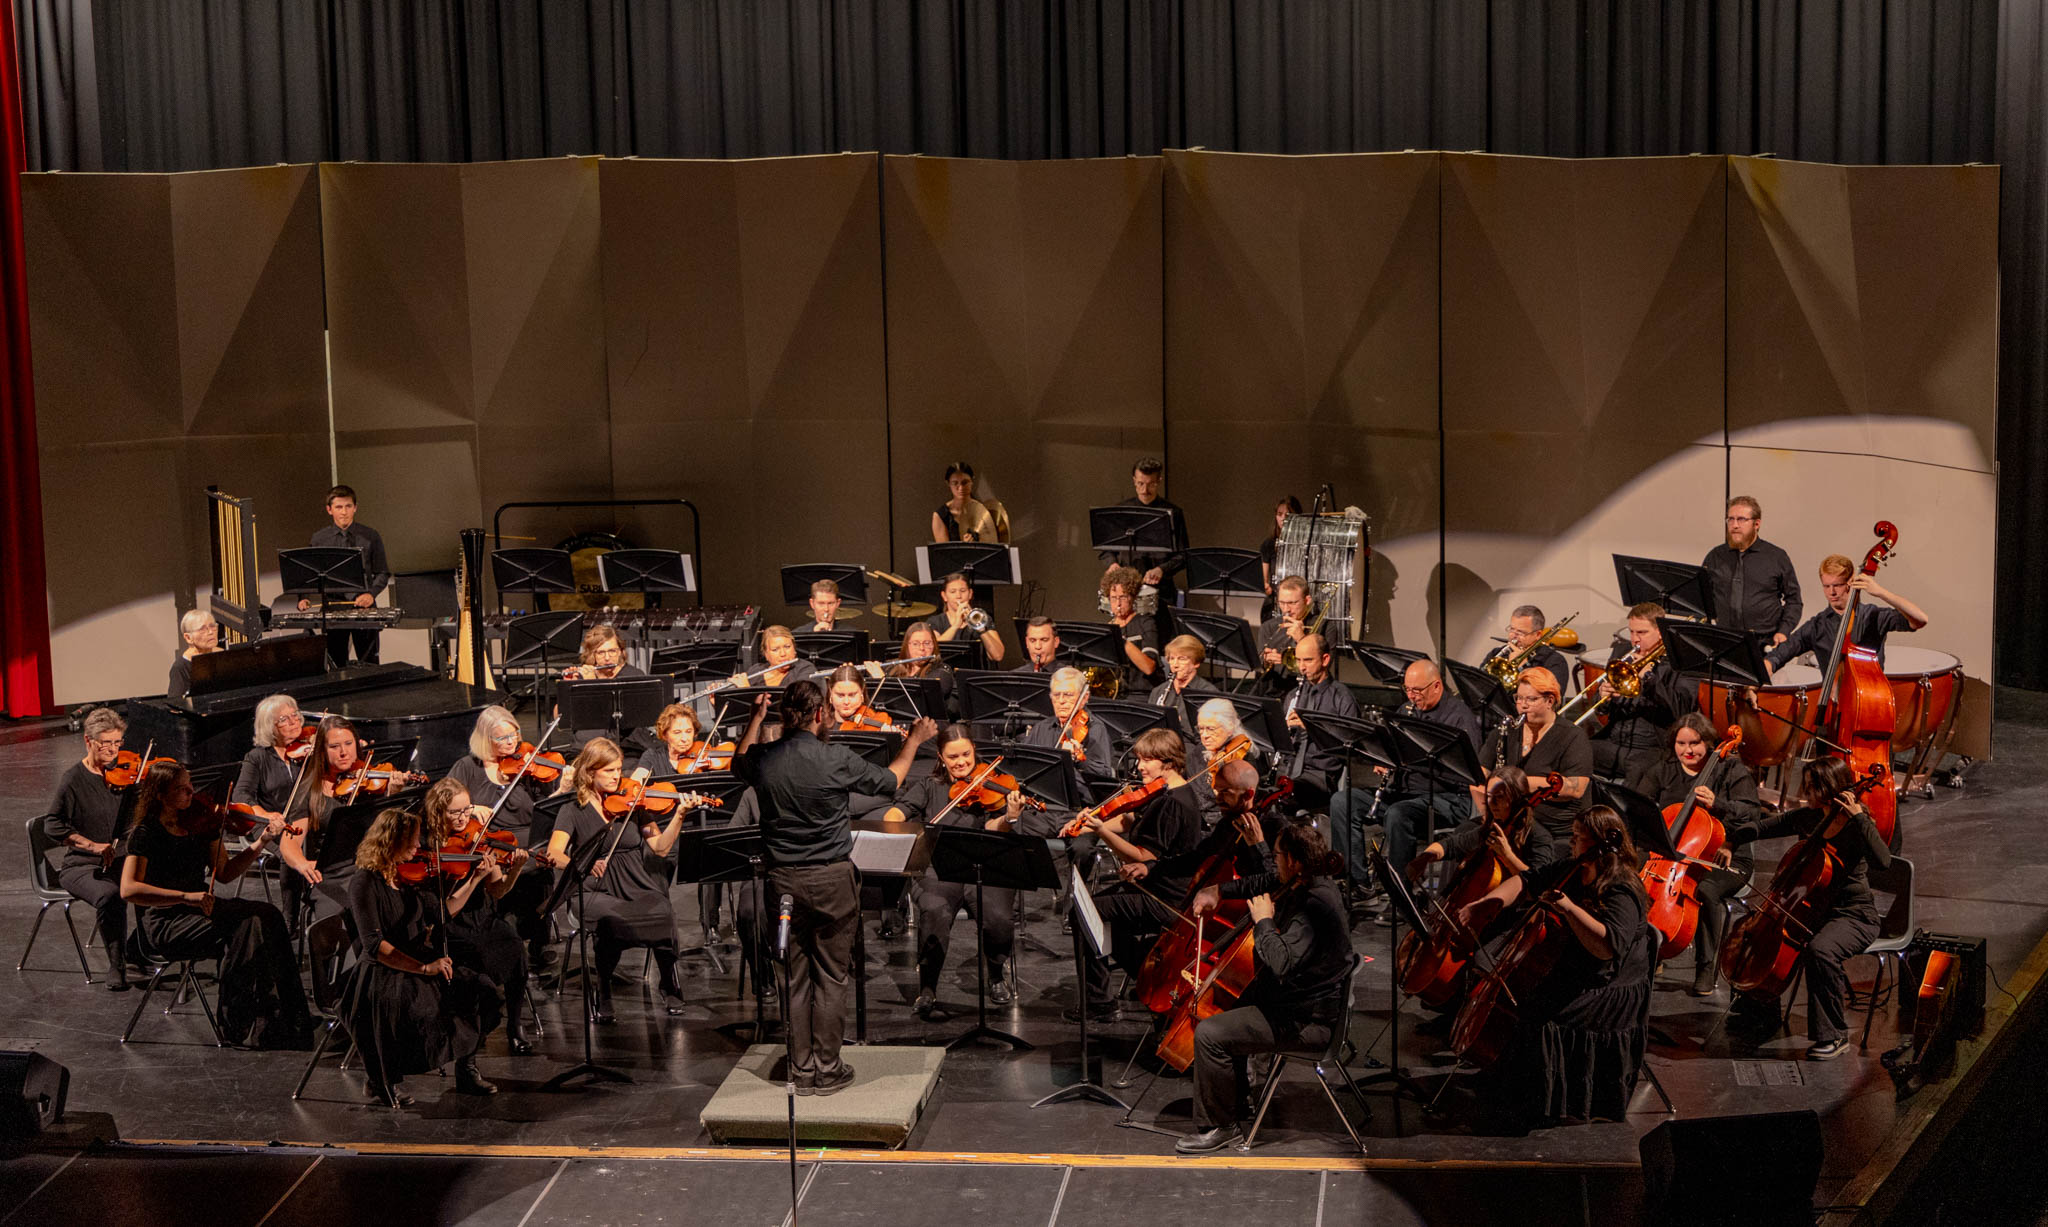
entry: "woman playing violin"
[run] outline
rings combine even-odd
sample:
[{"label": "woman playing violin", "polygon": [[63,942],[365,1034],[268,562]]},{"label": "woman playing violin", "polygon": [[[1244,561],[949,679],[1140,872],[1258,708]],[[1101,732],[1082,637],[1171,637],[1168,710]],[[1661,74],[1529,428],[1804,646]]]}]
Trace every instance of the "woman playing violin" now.
[{"label": "woman playing violin", "polygon": [[[700,772],[729,770],[735,747],[731,742],[711,744],[706,741],[695,710],[690,705],[678,703],[664,707],[655,724],[657,743],[642,753],[630,778],[643,782],[657,777],[693,775]],[[698,884],[699,918],[707,935],[717,930],[726,886],[719,884]],[[741,804],[752,817],[750,792],[742,797]]]},{"label": "woman playing violin", "polygon": [[665,1006],[671,1016],[683,1013],[667,866],[663,860],[678,838],[685,817],[698,802],[690,798],[677,805],[665,825],[637,809],[615,817],[606,812],[605,800],[619,791],[624,780],[623,757],[616,744],[600,736],[585,745],[572,766],[576,805],[565,808],[548,844],[548,861],[558,869],[569,868],[572,853],[597,843],[601,848],[582,889],[583,922],[595,926],[597,965],[596,1022],[614,1021],[609,982],[626,949],[644,947],[652,949]]},{"label": "woman playing violin", "polygon": [[[505,1029],[512,1052],[530,1054],[533,1045],[521,1026],[529,967],[527,948],[505,907],[531,858],[523,840],[514,839],[504,860],[493,854],[476,862],[459,880],[445,873],[438,878],[438,888],[451,897],[470,882],[481,882],[481,895],[468,894],[466,906],[449,908],[448,951],[457,966],[470,968],[499,986],[504,994]],[[500,841],[456,838],[472,825],[492,819],[489,807],[477,805],[461,782],[450,776],[432,786],[422,801],[424,856],[436,848],[477,853]],[[488,832],[501,832],[499,821],[489,821]],[[472,863],[456,862],[458,869],[469,869]]]},{"label": "woman playing violin", "polygon": [[347,803],[335,794],[362,766],[360,740],[352,725],[342,717],[328,716],[316,728],[317,748],[306,764],[289,806],[288,819],[299,827],[299,834],[286,833],[277,841],[281,861],[299,876],[288,880],[285,898],[294,911],[310,888],[314,923],[342,914],[348,906],[348,878],[354,873],[355,861],[351,848],[328,847],[327,831],[334,811]]},{"label": "woman playing violin", "polygon": [[867,705],[867,692],[862,670],[855,665],[840,665],[830,674],[827,695],[830,711],[829,722],[839,731],[875,731],[892,733],[901,736],[904,732],[887,714]]},{"label": "woman playing violin", "polygon": [[[1641,861],[1622,818],[1611,807],[1594,806],[1574,819],[1569,856],[1504,881],[1484,898],[1508,907],[1546,906],[1559,916],[1568,934],[1562,956],[1534,993],[1518,1001],[1514,1040],[1493,1074],[1501,1081],[1498,1104],[1519,1121],[1623,1119],[1640,1067],[1656,939],[1646,921],[1647,901],[1638,875]],[[1459,920],[1470,923],[1481,903],[1463,908]]]},{"label": "woman playing violin", "polygon": [[243,757],[238,777],[231,794],[231,801],[251,806],[257,817],[283,817],[302,763],[313,749],[298,702],[289,695],[279,694],[267,697],[257,706],[253,723],[253,747]]},{"label": "woman playing violin", "polygon": [[[1696,711],[1682,715],[1669,731],[1669,753],[1629,780],[1627,786],[1664,808],[1684,804],[1689,796],[1729,832],[1754,825],[1763,816],[1755,779],[1738,755],[1728,755],[1715,769],[1712,789],[1698,779],[1712,758],[1716,737],[1712,722]],[[1689,993],[1697,998],[1711,996],[1717,982],[1717,956],[1728,922],[1723,902],[1740,891],[1752,878],[1755,867],[1748,842],[1737,847],[1724,843],[1716,858],[1722,867],[1695,880],[1700,919],[1694,935],[1695,977]]]},{"label": "woman playing violin", "polygon": [[[1204,764],[1225,753],[1253,765],[1256,774],[1262,774],[1264,755],[1245,730],[1239,712],[1227,699],[1211,698],[1201,704],[1195,716],[1195,734],[1201,746]],[[1220,817],[1221,808],[1216,795],[1213,773],[1206,770],[1194,780],[1201,801],[1205,821],[1213,823]]]},{"label": "woman playing violin", "polygon": [[[548,844],[553,828],[552,817],[537,814],[536,804],[553,790],[553,784],[536,779],[530,768],[522,777],[520,747],[525,744],[517,720],[503,706],[491,705],[480,711],[468,741],[469,752],[450,768],[449,778],[459,783],[475,805],[498,808],[490,829],[512,834],[520,847],[537,848]],[[553,871],[544,864],[529,864],[514,880],[509,890],[496,899],[496,911],[510,920],[526,943],[528,966],[545,966],[550,953],[549,926],[542,910],[553,883]]]},{"label": "woman playing violin", "polygon": [[[1828,1060],[1847,1052],[1848,959],[1862,953],[1878,932],[1880,920],[1875,896],[1869,884],[1869,867],[1889,868],[1892,854],[1852,788],[1853,776],[1846,762],[1835,757],[1817,759],[1806,768],[1802,806],[1748,824],[1728,826],[1728,844],[1743,847],[1757,840],[1789,834],[1822,839],[1839,863],[1831,902],[1816,920],[1799,962],[1805,974],[1808,994],[1808,1060]],[[1775,1026],[1778,1002],[1738,995],[1735,1003],[1760,1017],[1767,1012]]]},{"label": "woman playing violin", "polygon": [[1248,1101],[1247,1059],[1261,1053],[1319,1054],[1327,1048],[1344,1005],[1339,995],[1353,958],[1346,910],[1334,878],[1343,873],[1343,863],[1312,824],[1287,820],[1272,838],[1272,870],[1197,893],[1191,909],[1198,917],[1214,911],[1221,898],[1245,899],[1253,927],[1254,981],[1235,1007],[1200,1021],[1194,1032],[1194,1118],[1199,1130],[1176,1143],[1178,1153],[1211,1152],[1237,1140],[1240,1105]]},{"label": "woman playing violin", "polygon": [[83,720],[84,755],[64,772],[49,808],[45,832],[58,847],[51,849],[51,862],[65,891],[95,909],[96,928],[109,961],[108,989],[117,993],[129,989],[125,943],[128,930],[128,908],[121,896],[117,846],[121,832],[122,793],[111,786],[106,775],[121,753],[127,723],[113,709],[104,707],[91,710]]},{"label": "woman playing violin", "polygon": [[475,1058],[485,1036],[496,1026],[503,1001],[500,986],[454,958],[443,916],[444,903],[449,924],[470,906],[485,878],[475,873],[440,898],[434,888],[415,888],[401,879],[400,868],[419,854],[423,843],[422,820],[417,812],[393,808],[380,812],[357,847],[349,891],[350,910],[366,959],[359,973],[366,976],[350,1028],[361,1044],[372,1099],[401,1109],[414,1103],[400,1079],[454,1062],[458,1093],[485,1096],[497,1091],[478,1071]]},{"label": "woman playing violin", "polygon": [[195,608],[181,616],[179,627],[183,647],[174,655],[167,682],[166,699],[184,699],[190,691],[192,676],[191,662],[196,656],[220,650],[218,641],[219,625],[209,611]]},{"label": "woman playing violin", "polygon": [[230,858],[221,843],[218,811],[210,800],[196,798],[189,774],[175,762],[151,763],[139,783],[130,841],[120,880],[121,897],[138,908],[138,927],[152,952],[173,959],[219,954],[218,1026],[227,1042],[255,1047],[306,1047],[312,1027],[283,913],[266,901],[216,896],[215,885],[234,881],[248,870],[284,828],[283,818],[272,816],[257,829],[248,846]]}]

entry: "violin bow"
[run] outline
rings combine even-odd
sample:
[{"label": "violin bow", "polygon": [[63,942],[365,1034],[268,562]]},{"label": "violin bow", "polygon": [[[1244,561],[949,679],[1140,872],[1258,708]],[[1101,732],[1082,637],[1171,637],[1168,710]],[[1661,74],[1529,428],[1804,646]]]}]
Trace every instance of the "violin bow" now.
[{"label": "violin bow", "polygon": [[[1001,764],[1002,756],[997,756],[989,762],[968,782],[968,787],[962,792],[962,798],[974,791]],[[925,824],[929,827],[936,825],[960,805],[961,798],[949,798],[948,803]]]}]

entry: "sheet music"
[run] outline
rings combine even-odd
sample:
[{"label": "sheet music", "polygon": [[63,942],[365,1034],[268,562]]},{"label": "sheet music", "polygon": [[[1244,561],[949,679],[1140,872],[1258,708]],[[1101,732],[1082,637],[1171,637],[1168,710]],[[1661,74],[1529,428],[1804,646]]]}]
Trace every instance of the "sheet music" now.
[{"label": "sheet music", "polygon": [[1081,928],[1098,957],[1108,957],[1109,941],[1104,922],[1094,903],[1083,874],[1077,871],[1073,878],[1073,902],[1076,915],[1080,918]]}]

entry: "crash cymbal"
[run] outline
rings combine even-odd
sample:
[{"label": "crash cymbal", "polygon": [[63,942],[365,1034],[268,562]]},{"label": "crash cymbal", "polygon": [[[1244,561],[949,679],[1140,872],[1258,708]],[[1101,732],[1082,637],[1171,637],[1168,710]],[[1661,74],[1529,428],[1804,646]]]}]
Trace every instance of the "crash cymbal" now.
[{"label": "crash cymbal", "polygon": [[[861,617],[865,612],[861,609],[850,605],[842,604],[835,613],[835,622],[841,622]],[[814,625],[814,621],[810,618],[807,613],[800,621],[805,626]]]},{"label": "crash cymbal", "polygon": [[890,602],[872,606],[873,610],[886,618],[899,619],[913,619],[926,617],[937,612],[937,605],[927,602]]}]

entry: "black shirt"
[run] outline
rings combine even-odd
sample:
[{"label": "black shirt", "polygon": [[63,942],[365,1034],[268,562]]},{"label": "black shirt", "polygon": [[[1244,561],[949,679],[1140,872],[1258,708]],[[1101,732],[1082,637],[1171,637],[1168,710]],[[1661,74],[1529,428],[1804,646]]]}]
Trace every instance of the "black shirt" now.
[{"label": "black shirt", "polygon": [[872,765],[847,748],[826,743],[807,730],[789,730],[776,742],[755,745],[733,761],[734,771],[755,789],[768,862],[772,865],[824,864],[849,858],[852,848],[848,800],[850,795],[890,796],[897,790],[897,779],[890,771]]},{"label": "black shirt", "polygon": [[611,819],[601,812],[601,803],[563,807],[558,828],[569,833],[571,847],[580,850],[594,841],[602,845],[599,857],[607,860],[603,877],[586,877],[583,887],[586,892],[637,901],[658,900],[666,904],[670,882],[663,858],[655,854],[644,837],[639,813]]},{"label": "black shirt", "polygon": [[1399,708],[1397,714],[1456,729],[1465,734],[1475,752],[1479,749],[1483,736],[1478,719],[1471,707],[1445,690],[1441,693],[1435,706],[1427,710],[1418,709],[1411,700]]},{"label": "black shirt", "polygon": [[[1869,865],[1889,868],[1892,855],[1867,812],[1855,815],[1838,833],[1826,841],[1842,864],[1832,914],[1849,916],[1874,922],[1878,919],[1875,896],[1868,882]],[[1803,807],[1760,819],[1757,825],[1730,832],[1730,843],[1744,843],[1785,834],[1809,835],[1826,821],[1826,812],[1813,807]]]},{"label": "black shirt", "polygon": [[1247,899],[1262,893],[1274,897],[1275,916],[1255,924],[1253,941],[1255,976],[1245,1001],[1295,1021],[1332,1022],[1340,1015],[1342,1004],[1337,997],[1353,956],[1347,913],[1335,884],[1322,877],[1290,890],[1283,886],[1277,874],[1262,874],[1228,883],[1218,892],[1226,898]]},{"label": "black shirt", "polygon": [[1667,743],[1669,729],[1681,715],[1698,711],[1698,681],[1681,676],[1673,667],[1668,656],[1658,658],[1643,676],[1639,695],[1632,698],[1615,693],[1602,706],[1609,718],[1608,724],[1599,734],[1599,738],[1633,751],[1660,748]]},{"label": "black shirt", "polygon": [[1176,691],[1169,677],[1151,690],[1147,699],[1151,706],[1175,709],[1179,725],[1179,730],[1184,740],[1189,774],[1201,769],[1206,760],[1206,754],[1196,733],[1196,724],[1201,706],[1220,691],[1203,677],[1195,676],[1184,690]]},{"label": "black shirt", "polygon": [[1145,882],[1147,889],[1160,898],[1177,899],[1184,895],[1199,863],[1180,855],[1195,850],[1205,836],[1198,797],[1192,783],[1169,788],[1143,805],[1125,822],[1126,841],[1151,854],[1156,860]]},{"label": "black shirt", "polygon": [[[550,787],[540,784],[529,774],[511,791],[492,823],[492,829],[511,832],[518,837],[521,847],[545,846],[551,836],[553,828],[551,820],[541,819],[544,829],[535,829],[537,801]],[[489,807],[496,806],[508,789],[492,780],[484,764],[472,755],[465,755],[449,769],[448,775],[463,785],[473,804]],[[534,871],[531,864],[526,872]]]},{"label": "black shirt", "polygon": [[[1573,671],[1569,662],[1562,652],[1546,644],[1535,648],[1522,668],[1541,667],[1552,673],[1563,695],[1570,695],[1573,691]],[[1497,659],[1510,659],[1519,653],[1509,644],[1502,644],[1487,656],[1480,666],[1484,668],[1485,662]]]},{"label": "black shirt", "polygon": [[192,679],[191,660],[180,651],[174,654],[167,681],[166,698],[171,699],[183,699],[190,693]]},{"label": "black shirt", "polygon": [[[1302,680],[1287,700],[1293,711],[1358,718],[1359,711],[1354,694],[1331,674],[1313,685]],[[1298,768],[1295,773],[1310,771],[1322,772],[1331,780],[1343,768],[1345,758],[1341,750],[1318,746],[1303,728],[1295,733]]]},{"label": "black shirt", "polygon": [[[1482,765],[1489,769],[1502,754],[1501,747],[1504,730],[1506,742],[1505,765],[1521,767],[1533,785],[1539,785],[1552,771],[1568,778],[1590,778],[1593,773],[1593,751],[1582,729],[1568,722],[1555,719],[1525,757],[1521,728],[1497,729],[1489,733],[1480,755]],[[1535,820],[1555,838],[1569,839],[1575,816],[1587,805],[1583,798],[1558,798],[1536,806]]]},{"label": "black shirt", "polygon": [[218,836],[193,834],[173,835],[155,820],[138,823],[130,838],[129,855],[146,860],[139,877],[146,884],[173,891],[189,892],[205,890],[212,870],[213,851]]},{"label": "black shirt", "polygon": [[1573,936],[1565,944],[1565,952],[1539,992],[1554,1000],[1623,980],[1647,978],[1649,966],[1648,944],[1642,940],[1647,924],[1647,902],[1636,874],[1624,874],[1595,894],[1585,883],[1569,883],[1581,865],[1576,858],[1564,857],[1525,875],[1517,906],[1519,910],[1559,885],[1604,926],[1613,957],[1600,960]]},{"label": "black shirt", "polygon": [[[1826,655],[1831,652],[1843,616],[1828,605],[1793,631],[1784,643],[1766,653],[1772,670],[1781,668],[1803,653],[1811,650],[1824,668]],[[1890,633],[1913,631],[1912,623],[1901,612],[1889,606],[1867,603],[1860,604],[1851,634],[1854,645],[1875,651],[1881,666],[1883,661],[1885,640]]]},{"label": "black shirt", "polygon": [[231,794],[231,801],[251,805],[282,814],[287,801],[293,793],[299,770],[298,766],[281,758],[273,747],[255,746],[243,756],[241,768]]},{"label": "black shirt", "polygon": [[[441,905],[437,902],[429,909],[427,890],[391,886],[381,874],[366,872],[353,874],[347,888],[349,911],[364,950],[374,955],[381,943],[388,943],[397,951],[423,964],[439,959],[439,943],[433,930]],[[480,889],[469,906],[481,895]]]},{"label": "black shirt", "polygon": [[1163,675],[1165,671],[1157,665],[1161,654],[1161,637],[1156,614],[1134,613],[1129,623],[1119,629],[1110,624],[1121,636],[1121,642],[1135,645],[1154,665],[1154,672],[1148,675],[1129,659],[1127,651],[1119,656],[1119,671],[1125,692],[1133,692],[1151,685],[1152,680]]},{"label": "black shirt", "polygon": [[1803,606],[1799,584],[1790,558],[1783,549],[1759,538],[1747,550],[1738,552],[1724,542],[1707,552],[1702,564],[1709,573],[1716,624],[1725,627],[1767,635],[1790,634],[1797,627]]},{"label": "black shirt", "polygon": [[90,770],[81,762],[74,762],[62,776],[50,808],[51,819],[46,825],[47,834],[62,846],[52,850],[53,868],[99,868],[103,863],[99,856],[64,844],[67,836],[75,834],[97,843],[113,843],[118,831],[123,795],[109,787],[103,776]]},{"label": "black shirt", "polygon": [[[1511,844],[1522,861],[1533,871],[1552,863],[1570,848],[1568,844],[1560,846],[1548,830],[1539,822],[1532,821],[1525,826],[1518,842],[1511,836]],[[1465,820],[1437,841],[1444,850],[1444,862],[1455,865],[1486,843],[1488,824],[1483,818],[1474,817]]]},{"label": "black shirt", "polygon": [[[381,594],[390,581],[390,570],[381,536],[376,530],[357,520],[346,530],[339,529],[330,523],[313,533],[310,544],[314,546],[357,549],[363,553],[370,586],[368,590],[371,595]],[[351,598],[360,594],[352,593],[338,594],[330,593],[330,597]]]},{"label": "black shirt", "polygon": [[[1086,736],[1081,739],[1085,758],[1078,766],[1084,776],[1100,779],[1112,779],[1115,775],[1115,754],[1107,726],[1103,721],[1090,718]],[[1049,717],[1039,717],[1031,725],[1021,740],[1023,745],[1055,749],[1061,739],[1060,722]]]},{"label": "black shirt", "polygon": [[[1631,774],[1626,786],[1663,808],[1684,804],[1696,786],[1705,781],[1717,798],[1710,812],[1723,826],[1727,844],[1735,845],[1734,832],[1751,828],[1761,820],[1762,809],[1754,777],[1739,756],[1733,755],[1722,761],[1709,757],[1699,775],[1687,775],[1674,753],[1665,753]],[[1747,867],[1751,861],[1746,841],[1735,849],[1737,866]]]}]

